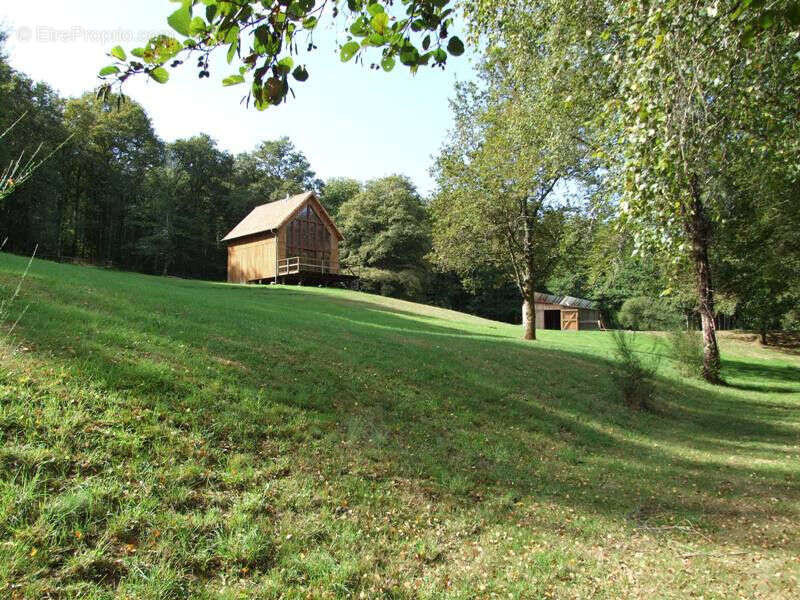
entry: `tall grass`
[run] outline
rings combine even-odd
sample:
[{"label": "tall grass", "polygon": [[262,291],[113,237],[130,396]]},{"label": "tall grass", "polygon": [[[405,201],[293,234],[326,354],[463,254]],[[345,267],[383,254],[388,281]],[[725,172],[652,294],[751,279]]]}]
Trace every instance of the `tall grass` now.
[{"label": "tall grass", "polygon": [[694,378],[700,377],[702,373],[703,357],[702,341],[700,332],[692,330],[685,330],[677,329],[669,332],[667,340],[669,344],[667,348],[669,357],[673,360],[676,368],[681,375]]},{"label": "tall grass", "polygon": [[[40,155],[43,145],[42,143],[26,158],[24,150],[18,158],[14,159],[0,171],[0,201],[4,200],[18,187],[31,178],[38,168],[64,146],[75,135],[72,134],[45,156],[40,159]],[[24,113],[4,131],[0,135],[0,143],[4,142],[6,138],[25,117],[27,113]]]},{"label": "tall grass", "polygon": [[[0,202],[12,194],[14,190],[30,178],[40,166],[67,143],[72,136],[70,136],[43,158],[38,158],[44,144],[40,144],[26,159],[24,151],[0,172]],[[0,330],[0,358],[7,358],[9,354],[16,349],[12,341],[15,329],[29,308],[28,304],[13,318],[12,309],[19,295],[32,263],[38,249],[38,243],[29,260],[12,293],[0,300],[0,324],[4,325],[11,321],[8,331]],[[27,113],[23,114],[0,134],[0,143],[4,142],[8,136],[25,117]],[[7,236],[0,244],[0,251],[3,250],[8,240]]]},{"label": "tall grass", "polygon": [[[23,151],[18,158],[13,160],[0,173],[0,202],[11,194],[15,188],[31,177],[35,171],[41,164],[43,160],[37,160],[37,156],[41,150],[42,146],[41,143],[32,154],[26,159]],[[23,114],[4,131],[0,135],[0,142],[2,142],[19,123],[26,116]]]},{"label": "tall grass", "polygon": [[[24,270],[20,276],[12,292],[0,299],[0,325],[2,328],[0,331],[0,359],[5,359],[16,350],[16,346],[13,342],[14,337],[14,332],[27,311],[30,305],[26,304],[15,316],[13,310],[16,303],[19,298],[24,282],[27,277],[38,249],[38,244],[34,250]],[[8,238],[5,238],[0,245],[0,252],[4,248]],[[7,331],[5,328],[6,324],[9,324]]]}]

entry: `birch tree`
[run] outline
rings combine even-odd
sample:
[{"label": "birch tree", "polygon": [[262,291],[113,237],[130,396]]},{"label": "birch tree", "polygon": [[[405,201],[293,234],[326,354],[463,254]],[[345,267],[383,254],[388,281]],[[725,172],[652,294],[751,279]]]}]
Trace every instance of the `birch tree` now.
[{"label": "birch tree", "polygon": [[797,171],[797,133],[796,102],[799,79],[793,56],[800,48],[790,28],[776,26],[755,38],[744,36],[733,3],[677,2],[647,4],[623,2],[612,15],[612,28],[619,33],[619,46],[607,57],[617,78],[618,91],[605,107],[609,133],[616,145],[622,173],[620,206],[623,217],[634,226],[638,243],[669,246],[677,255],[689,256],[694,272],[698,311],[701,317],[704,345],[703,377],[710,382],[720,382],[720,355],[715,332],[714,280],[709,256],[715,228],[726,199],[725,189],[733,166],[747,159],[754,168],[777,168],[784,172]]}]

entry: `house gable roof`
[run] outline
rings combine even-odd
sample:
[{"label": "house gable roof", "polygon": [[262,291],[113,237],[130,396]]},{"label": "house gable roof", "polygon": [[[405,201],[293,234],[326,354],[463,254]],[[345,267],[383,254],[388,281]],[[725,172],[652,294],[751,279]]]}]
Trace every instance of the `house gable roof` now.
[{"label": "house gable roof", "polygon": [[313,202],[315,208],[327,223],[340,241],[342,236],[332,219],[325,209],[318,200],[314,192],[305,192],[289,198],[280,200],[257,206],[221,240],[225,242],[273,230],[279,229],[287,222],[309,201]]}]

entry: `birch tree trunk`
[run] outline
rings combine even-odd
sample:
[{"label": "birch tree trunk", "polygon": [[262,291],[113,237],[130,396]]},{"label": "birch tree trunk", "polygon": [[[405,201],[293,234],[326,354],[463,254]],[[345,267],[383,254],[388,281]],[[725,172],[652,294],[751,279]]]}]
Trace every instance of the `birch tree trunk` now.
[{"label": "birch tree trunk", "polygon": [[701,319],[704,351],[702,375],[704,379],[712,383],[718,384],[722,382],[720,375],[721,365],[719,350],[716,337],[716,330],[714,318],[714,298],[708,249],[711,235],[711,224],[702,202],[696,180],[691,183],[692,202],[691,213],[685,220],[691,244],[691,254],[695,272],[695,281],[699,304],[698,308]]},{"label": "birch tree trunk", "polygon": [[521,203],[521,210],[524,221],[523,258],[524,280],[521,289],[523,297],[523,340],[536,340],[535,310],[535,283],[533,277],[535,270],[535,261],[533,243],[533,228],[531,210],[526,197]]}]

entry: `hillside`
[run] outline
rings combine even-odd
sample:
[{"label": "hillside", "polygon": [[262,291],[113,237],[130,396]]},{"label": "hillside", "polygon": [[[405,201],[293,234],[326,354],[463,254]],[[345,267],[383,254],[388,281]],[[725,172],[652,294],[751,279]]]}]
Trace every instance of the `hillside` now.
[{"label": "hillside", "polygon": [[[775,598],[797,597],[800,563],[800,358],[734,339],[722,341],[726,389],[679,377],[664,357],[660,360],[657,412],[632,414],[621,407],[609,375],[611,340],[602,332],[542,332],[538,343],[519,341],[519,328],[440,309],[348,291],[310,288],[240,286],[161,278],[35,261],[10,316],[30,305],[15,334],[20,353],[4,358],[0,399],[0,596],[16,598],[278,598],[334,597]],[[27,261],[0,254],[0,283],[7,298]],[[655,338],[640,337],[641,349],[655,357],[662,351]]]}]

